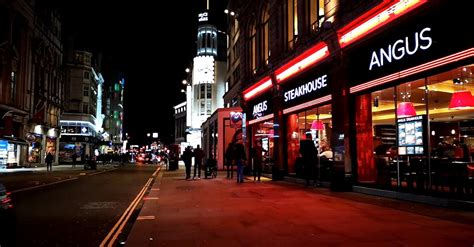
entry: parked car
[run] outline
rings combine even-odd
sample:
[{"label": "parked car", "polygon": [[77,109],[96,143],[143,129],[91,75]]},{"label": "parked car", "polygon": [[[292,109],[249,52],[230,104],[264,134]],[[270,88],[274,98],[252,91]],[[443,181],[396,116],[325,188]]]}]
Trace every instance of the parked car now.
[{"label": "parked car", "polygon": [[9,193],[4,185],[0,183],[0,246],[15,246],[14,242],[15,234],[15,221],[12,201],[10,195],[10,191]]}]

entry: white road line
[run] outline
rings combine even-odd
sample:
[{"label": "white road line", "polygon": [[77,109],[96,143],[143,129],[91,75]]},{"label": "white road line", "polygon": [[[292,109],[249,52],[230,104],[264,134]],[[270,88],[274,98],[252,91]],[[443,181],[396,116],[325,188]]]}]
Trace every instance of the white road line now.
[{"label": "white road line", "polygon": [[[113,246],[115,240],[123,227],[129,218],[131,214],[138,204],[138,203],[143,196],[146,190],[146,189],[150,184],[152,180],[151,177],[144,186],[139,193],[131,203],[114,226],[109,232],[102,242],[101,241],[100,247],[106,246],[105,245],[108,241],[109,243],[107,246]],[[115,232],[114,236],[111,235]],[[112,237],[112,239],[109,242],[109,240]]]},{"label": "white road line", "polygon": [[64,182],[78,179],[78,177],[72,177],[74,178],[70,178],[54,182],[49,183],[36,186],[25,188],[20,189],[12,191],[11,192],[12,194],[15,193],[39,188]]},{"label": "white road line", "polygon": [[137,217],[137,220],[154,220],[155,218],[155,216],[141,216]]}]

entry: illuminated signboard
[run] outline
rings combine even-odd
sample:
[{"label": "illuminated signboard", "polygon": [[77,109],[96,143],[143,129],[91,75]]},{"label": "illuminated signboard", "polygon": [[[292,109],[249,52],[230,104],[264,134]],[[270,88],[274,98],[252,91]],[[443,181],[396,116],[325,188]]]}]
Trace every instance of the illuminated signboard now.
[{"label": "illuminated signboard", "polygon": [[198,16],[198,22],[201,22],[208,21],[208,13],[206,12],[202,12],[204,13],[199,13]]},{"label": "illuminated signboard", "polygon": [[425,131],[426,125],[425,115],[411,117],[398,119],[397,122],[398,133],[397,137],[398,147],[398,155],[424,155],[426,150],[425,145],[427,144]]},{"label": "illuminated signboard", "polygon": [[193,83],[194,85],[199,84],[210,83],[214,83],[214,57],[212,56],[199,56],[194,58],[193,75]]}]

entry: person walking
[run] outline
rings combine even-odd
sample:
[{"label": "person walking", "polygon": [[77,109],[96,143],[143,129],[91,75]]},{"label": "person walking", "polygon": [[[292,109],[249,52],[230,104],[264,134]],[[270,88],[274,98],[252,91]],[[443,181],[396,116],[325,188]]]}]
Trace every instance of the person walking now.
[{"label": "person walking", "polygon": [[[200,145],[197,145],[196,149],[193,152],[193,154],[195,158],[194,170],[194,174],[193,178],[194,180],[196,179],[200,179],[202,163],[203,163],[203,159],[205,155],[204,151],[200,148]],[[196,178],[196,173],[199,176]]]},{"label": "person walking", "polygon": [[225,152],[225,160],[227,171],[227,179],[233,179],[233,172],[234,156],[235,150],[234,152],[235,147],[235,143],[234,142],[230,142]]},{"label": "person walking", "polygon": [[243,144],[242,139],[238,139],[237,143],[235,145],[234,157],[236,165],[237,165],[237,181],[238,183],[242,183],[244,182],[243,171],[244,167],[244,163],[246,160],[245,148],[244,148]]},{"label": "person walking", "polygon": [[256,140],[252,149],[253,169],[254,181],[256,181],[260,182],[262,167],[262,154],[263,150],[262,149],[262,145],[261,140]]},{"label": "person walking", "polygon": [[317,151],[310,132],[306,132],[306,139],[300,141],[300,147],[299,151],[302,157],[303,163],[303,167],[306,179],[306,186],[310,186],[310,180],[313,179],[314,167],[315,162],[317,155]]},{"label": "person walking", "polygon": [[52,154],[50,153],[52,152],[48,152],[48,154],[46,156],[45,160],[47,168],[47,172],[48,171],[52,172],[52,163],[54,158]]},{"label": "person walking", "polygon": [[78,157],[76,153],[74,152],[71,157],[72,159],[72,167],[75,168],[76,166],[77,159]]},{"label": "person walking", "polygon": [[184,151],[182,157],[183,162],[185,163],[186,177],[185,179],[190,179],[191,167],[193,153],[190,146],[187,146]]}]

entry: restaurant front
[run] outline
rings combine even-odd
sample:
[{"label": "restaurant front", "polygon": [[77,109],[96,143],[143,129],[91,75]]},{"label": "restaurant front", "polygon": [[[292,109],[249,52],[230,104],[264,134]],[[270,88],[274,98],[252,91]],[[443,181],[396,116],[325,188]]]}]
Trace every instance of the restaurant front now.
[{"label": "restaurant front", "polygon": [[[386,28],[380,29],[370,38],[362,40],[344,48],[347,58],[351,108],[354,113],[351,122],[351,142],[355,180],[357,186],[460,199],[473,200],[474,156],[474,62],[474,38],[472,32],[466,32],[461,26],[468,21],[468,13],[452,4],[437,2],[433,4],[423,4],[407,17],[387,24]],[[457,18],[441,18],[449,11],[457,12]]]}]

